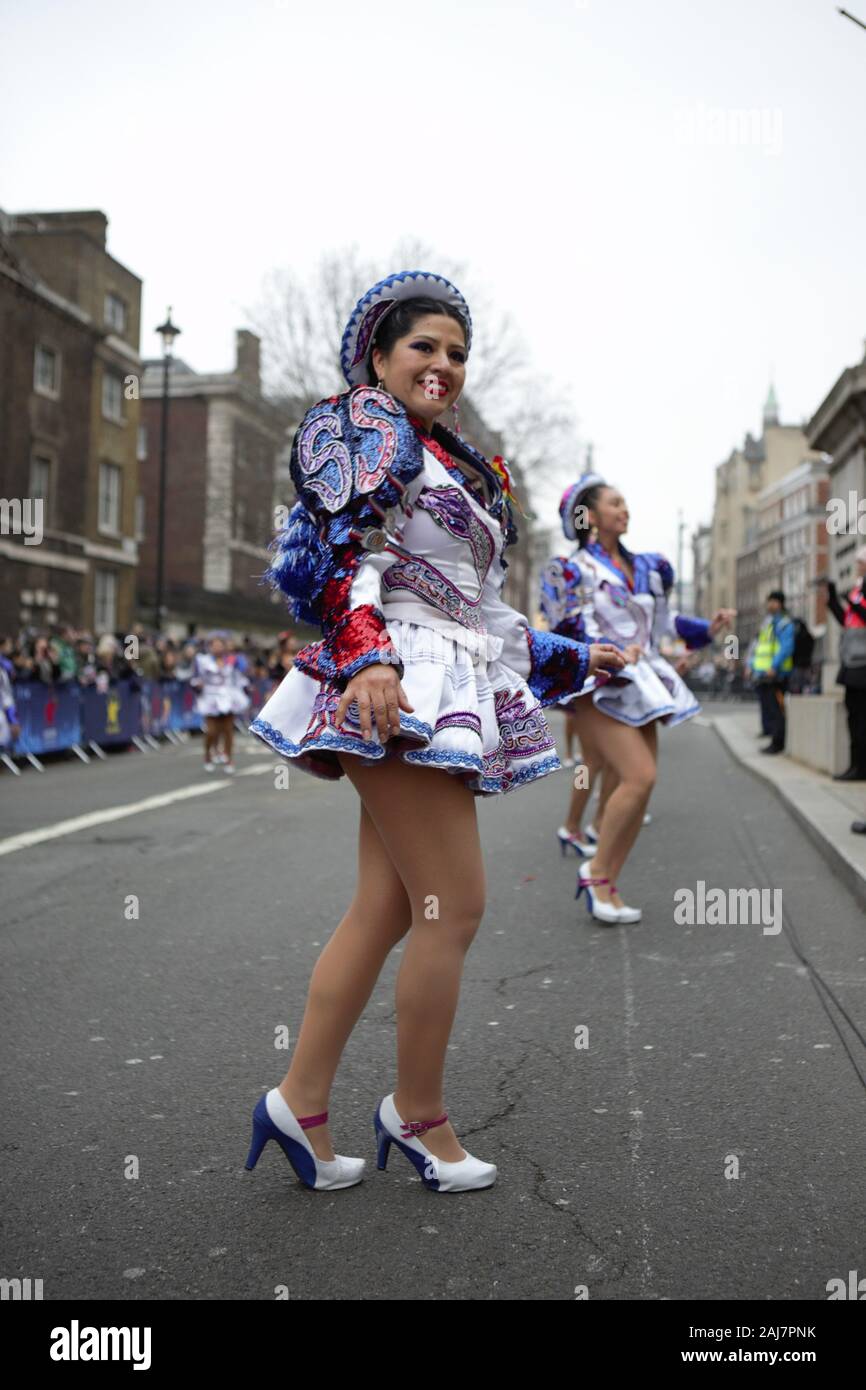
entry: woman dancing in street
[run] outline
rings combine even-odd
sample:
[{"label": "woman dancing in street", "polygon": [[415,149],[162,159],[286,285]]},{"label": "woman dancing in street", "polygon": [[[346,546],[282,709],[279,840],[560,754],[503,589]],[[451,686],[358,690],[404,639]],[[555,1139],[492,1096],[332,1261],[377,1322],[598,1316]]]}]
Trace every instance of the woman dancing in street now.
[{"label": "woman dancing in street", "polygon": [[474,797],[507,792],[560,767],[541,708],[590,683],[595,669],[622,667],[623,656],[609,643],[587,645],[536,630],[501,598],[507,546],[516,540],[508,469],[498,458],[491,463],[438,419],[462,393],[471,341],[469,309],[459,291],[440,275],[415,271],[392,275],[365,293],[348,320],[340,356],[349,391],[322,401],[307,413],[294,439],[290,468],[299,498],[278,538],[268,578],[293,599],[295,616],[321,625],[323,637],[296,653],[294,666],[249,727],[278,751],[320,778],[349,777],[361,799],[356,895],[314,968],[300,1032],[287,1075],[255,1105],[249,1168],[270,1138],[281,1144],[302,1183],[319,1189],[344,1188],[362,1180],[365,1160],[334,1154],[328,1127],[328,1099],[340,1056],[393,946],[406,938],[397,983],[397,1086],[376,1108],[374,1122],[380,1170],[393,1143],[414,1164],[426,1187],[443,1193],[489,1187],[497,1167],[462,1150],[443,1106],[444,1063],[465,959],[484,910],[485,882]]},{"label": "woman dancing in street", "polygon": [[197,711],[203,718],[205,724],[204,747],[204,770],[211,773],[219,762],[228,775],[235,771],[232,755],[235,717],[248,711],[250,703],[247,693],[247,681],[244,675],[231,660],[222,636],[214,635],[209,642],[209,652],[196,655],[191,685],[198,690]]},{"label": "woman dancing in street", "polygon": [[[551,626],[584,641],[609,640],[621,649],[627,664],[616,679],[570,701],[584,756],[592,772],[602,765],[615,778],[600,820],[597,843],[578,871],[577,897],[585,890],[592,917],[609,925],[640,921],[641,910],[624,905],[615,884],[640,830],[657,774],[657,722],[675,725],[699,713],[700,705],[658,648],[664,634],[681,637],[691,649],[705,645],[734,617],[733,610],[720,610],[711,621],[683,616],[670,609],[668,599],[675,575],[667,560],[658,553],[633,554],[620,542],[630,523],[624,496],[596,473],[586,474],[564,494],[560,508],[566,533],[578,541],[575,554],[551,561],[542,580],[542,604]],[[588,848],[576,832],[588,792],[576,787],[567,824],[558,832],[563,848],[569,842],[585,854]]]}]

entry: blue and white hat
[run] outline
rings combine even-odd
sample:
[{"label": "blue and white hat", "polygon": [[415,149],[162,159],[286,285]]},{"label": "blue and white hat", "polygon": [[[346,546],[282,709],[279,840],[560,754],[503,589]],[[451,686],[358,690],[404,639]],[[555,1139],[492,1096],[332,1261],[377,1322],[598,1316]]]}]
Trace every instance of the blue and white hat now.
[{"label": "blue and white hat", "polygon": [[599,474],[595,472],[588,472],[567,488],[562,496],[559,508],[563,529],[565,536],[572,541],[578,539],[574,524],[574,512],[581,495],[592,487],[599,485],[606,486],[606,480]]},{"label": "blue and white hat", "polygon": [[466,323],[466,346],[468,351],[471,345],[472,326],[468,305],[459,290],[444,277],[435,273],[419,271],[405,271],[388,276],[364,294],[350,316],[342,337],[340,359],[344,376],[351,387],[366,384],[366,359],[376,331],[385,315],[401,300],[424,296],[446,303],[458,310]]}]

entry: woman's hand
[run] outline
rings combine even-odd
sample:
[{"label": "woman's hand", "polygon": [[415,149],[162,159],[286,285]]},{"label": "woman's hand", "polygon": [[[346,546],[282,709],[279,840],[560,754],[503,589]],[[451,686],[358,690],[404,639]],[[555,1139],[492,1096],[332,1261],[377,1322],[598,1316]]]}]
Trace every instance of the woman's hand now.
[{"label": "woman's hand", "polygon": [[730,627],[734,619],[737,615],[737,609],[719,609],[710,621],[709,630],[710,635],[714,636],[723,628]]},{"label": "woman's hand", "polygon": [[632,643],[625,648],[623,654],[625,658],[626,664],[633,664],[640,660],[644,653],[640,645],[636,643]]},{"label": "woman's hand", "polygon": [[335,714],[335,723],[339,728],[345,718],[350,704],[353,700],[357,701],[361,729],[365,740],[372,739],[371,712],[375,717],[376,727],[380,742],[385,743],[392,734],[400,734],[399,711],[412,712],[414,707],[409,703],[394,666],[383,664],[369,666],[361,671],[348,682]]},{"label": "woman's hand", "polygon": [[587,674],[591,675],[600,670],[620,670],[626,663],[624,655],[617,647],[609,643],[592,643],[589,648],[589,664]]}]

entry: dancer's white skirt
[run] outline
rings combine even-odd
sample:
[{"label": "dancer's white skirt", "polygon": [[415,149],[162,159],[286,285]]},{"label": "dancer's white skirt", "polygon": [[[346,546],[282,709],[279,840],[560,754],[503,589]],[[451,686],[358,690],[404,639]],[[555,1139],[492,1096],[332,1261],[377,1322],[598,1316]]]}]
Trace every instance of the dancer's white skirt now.
[{"label": "dancer's white skirt", "polygon": [[372,740],[365,741],[360,729],[357,704],[353,701],[340,728],[333,719],[342,694],[336,686],[318,681],[295,668],[289,672],[248,727],[277,751],[313,775],[332,780],[344,775],[335,754],[347,751],[373,764],[395,755],[414,765],[441,769],[461,777],[477,795],[501,794],[561,768],[540,702],[527,685],[529,656],[523,673],[502,661],[502,639],[486,635],[483,656],[462,640],[452,640],[440,631],[400,618],[386,621],[390,637],[405,667],[401,682],[413,712],[400,711],[400,734],[380,743],[373,719]]},{"label": "dancer's white skirt", "polygon": [[[638,662],[625,666],[615,679],[594,689],[590,694],[598,708],[616,720],[634,726],[641,726],[658,719],[671,727],[700,713],[701,706],[674,668],[659,654],[641,656]],[[561,704],[566,709],[573,708],[576,700],[582,699],[582,692]]]}]

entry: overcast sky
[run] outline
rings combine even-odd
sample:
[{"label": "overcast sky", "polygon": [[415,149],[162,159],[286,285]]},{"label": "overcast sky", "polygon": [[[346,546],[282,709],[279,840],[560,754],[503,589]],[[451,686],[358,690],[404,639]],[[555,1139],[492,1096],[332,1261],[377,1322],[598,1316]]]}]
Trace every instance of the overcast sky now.
[{"label": "overcast sky", "polygon": [[[408,233],[469,264],[497,303],[511,309],[538,370],[569,391],[599,468],[625,491],[632,510],[631,547],[662,548],[675,560],[677,506],[691,526],[711,515],[714,468],[750,428],[757,434],[771,370],[785,423],[808,419],[843,368],[861,359],[866,331],[866,33],[822,0],[533,0],[531,6],[461,0],[297,3],[293,0],[151,0],[142,6],[100,0],[0,0],[0,203],[7,212],[99,208],[109,217],[109,250],[144,280],[142,352],[161,351],[154,329],[169,302],[183,331],[177,351],[199,371],[229,369],[235,334],[271,267],[311,268],[322,250],[352,242],[374,256]],[[866,21],[866,0],[845,5]],[[548,494],[546,524],[557,522]]]}]

